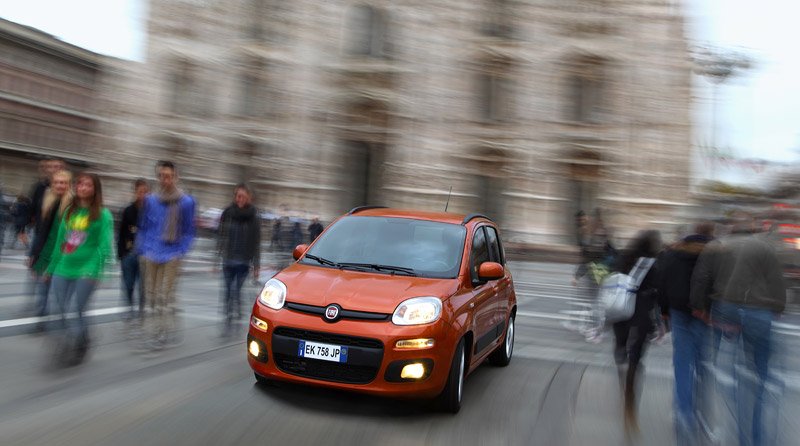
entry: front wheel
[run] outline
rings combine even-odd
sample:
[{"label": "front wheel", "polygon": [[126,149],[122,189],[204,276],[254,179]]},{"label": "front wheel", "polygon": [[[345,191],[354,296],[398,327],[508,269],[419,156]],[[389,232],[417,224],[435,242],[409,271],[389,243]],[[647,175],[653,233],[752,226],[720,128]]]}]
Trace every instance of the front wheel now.
[{"label": "front wheel", "polygon": [[489,357],[489,362],[493,365],[503,367],[507,366],[510,363],[513,352],[515,324],[515,319],[513,314],[511,314],[508,319],[506,332],[503,343],[497,347],[497,348]]},{"label": "front wheel", "polygon": [[459,412],[463,393],[463,388],[465,375],[466,359],[464,343],[463,337],[457,345],[453,358],[447,382],[443,391],[439,397],[439,402],[443,410],[454,414]]}]

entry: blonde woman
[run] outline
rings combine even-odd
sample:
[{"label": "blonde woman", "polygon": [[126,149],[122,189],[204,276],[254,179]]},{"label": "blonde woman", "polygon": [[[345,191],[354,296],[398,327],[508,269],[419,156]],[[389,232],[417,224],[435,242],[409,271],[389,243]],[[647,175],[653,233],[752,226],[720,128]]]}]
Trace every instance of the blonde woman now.
[{"label": "blonde woman", "polygon": [[55,173],[51,180],[49,188],[45,192],[42,202],[41,217],[36,223],[33,242],[29,255],[28,264],[32,271],[35,279],[36,312],[39,317],[48,315],[48,298],[50,281],[45,279],[45,273],[49,265],[62,217],[66,209],[72,201],[73,195],[71,190],[72,178],[71,172],[62,170]]}]

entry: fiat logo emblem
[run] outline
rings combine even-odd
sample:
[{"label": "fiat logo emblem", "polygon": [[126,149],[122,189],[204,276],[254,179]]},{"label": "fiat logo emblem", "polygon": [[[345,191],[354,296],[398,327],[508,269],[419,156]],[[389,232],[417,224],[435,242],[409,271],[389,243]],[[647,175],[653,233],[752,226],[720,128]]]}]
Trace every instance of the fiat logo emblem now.
[{"label": "fiat logo emblem", "polygon": [[325,318],[330,321],[333,321],[337,319],[339,315],[340,310],[339,306],[335,305],[329,305],[325,310]]}]

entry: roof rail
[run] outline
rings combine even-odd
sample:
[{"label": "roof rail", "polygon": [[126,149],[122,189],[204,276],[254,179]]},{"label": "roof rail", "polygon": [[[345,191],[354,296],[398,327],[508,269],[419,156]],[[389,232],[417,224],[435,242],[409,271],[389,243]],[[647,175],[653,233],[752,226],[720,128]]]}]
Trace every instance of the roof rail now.
[{"label": "roof rail", "polygon": [[376,205],[371,205],[369,206],[360,206],[356,207],[349,211],[346,215],[351,215],[365,210],[381,208],[386,208],[386,206]]},{"label": "roof rail", "polygon": [[484,218],[491,221],[492,220],[488,217],[482,214],[476,213],[473,213],[469,214],[463,219],[462,224],[463,226],[471,220],[477,218]]}]

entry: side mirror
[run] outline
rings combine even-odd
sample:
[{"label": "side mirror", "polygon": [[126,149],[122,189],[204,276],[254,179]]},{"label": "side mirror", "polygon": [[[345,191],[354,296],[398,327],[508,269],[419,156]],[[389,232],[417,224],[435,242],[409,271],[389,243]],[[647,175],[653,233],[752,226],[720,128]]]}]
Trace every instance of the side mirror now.
[{"label": "side mirror", "polygon": [[293,251],[293,256],[294,260],[298,260],[308,249],[309,246],[306,244],[300,244],[295,247]]},{"label": "side mirror", "polygon": [[504,268],[501,264],[494,262],[485,262],[479,265],[478,274],[479,279],[483,281],[496,280],[504,277],[505,273]]}]

